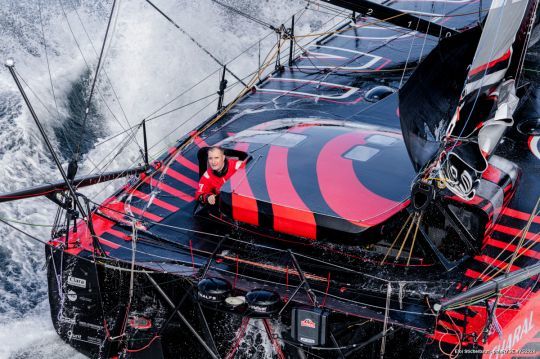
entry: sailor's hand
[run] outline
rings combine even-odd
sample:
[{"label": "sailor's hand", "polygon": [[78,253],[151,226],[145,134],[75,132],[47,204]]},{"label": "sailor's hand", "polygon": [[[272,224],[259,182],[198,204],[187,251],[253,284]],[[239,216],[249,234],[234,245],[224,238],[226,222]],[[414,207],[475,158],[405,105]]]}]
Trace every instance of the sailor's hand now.
[{"label": "sailor's hand", "polygon": [[216,202],[216,197],[215,195],[211,195],[207,198],[207,202],[211,205],[214,205]]}]

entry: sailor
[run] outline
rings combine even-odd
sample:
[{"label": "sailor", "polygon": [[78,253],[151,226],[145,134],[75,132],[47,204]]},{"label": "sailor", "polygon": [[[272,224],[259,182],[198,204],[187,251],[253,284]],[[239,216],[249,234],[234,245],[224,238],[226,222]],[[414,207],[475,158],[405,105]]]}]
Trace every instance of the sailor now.
[{"label": "sailor", "polygon": [[199,187],[196,193],[196,198],[203,203],[213,205],[216,203],[216,197],[219,193],[222,186],[238,169],[244,165],[244,162],[226,157],[224,151],[221,147],[215,146],[208,149],[208,164],[210,168],[204,173],[199,182]]}]

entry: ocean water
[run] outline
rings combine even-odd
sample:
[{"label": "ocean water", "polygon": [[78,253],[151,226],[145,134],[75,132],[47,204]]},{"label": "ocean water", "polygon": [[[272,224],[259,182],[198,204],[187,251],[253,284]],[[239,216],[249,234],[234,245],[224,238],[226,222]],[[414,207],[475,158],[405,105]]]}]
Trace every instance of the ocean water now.
[{"label": "ocean water", "polygon": [[[65,164],[78,151],[81,155],[79,174],[130,167],[141,162],[139,147],[142,142],[141,130],[135,134],[135,141],[125,141],[132,133],[129,129],[143,119],[166,112],[217,92],[220,66],[144,1],[117,0],[117,9],[114,13],[102,67],[82,138],[82,120],[113,0],[3,0],[0,5],[0,63],[12,57],[26,91],[58,154]],[[43,246],[5,225],[0,225],[0,358],[71,358],[82,357],[59,339],[51,325],[44,266]],[[257,68],[260,59],[275,42],[275,34],[260,41],[270,30],[224,9],[209,0],[155,0],[156,4],[222,62],[228,62],[250,46],[256,44],[228,67],[240,76],[244,76]],[[0,66],[0,194],[60,179],[59,174],[28,111],[7,69]],[[147,124],[151,158],[156,157],[178,138],[214,112],[216,95],[155,119]],[[48,240],[56,207],[43,197],[0,204],[0,218],[21,223],[10,222],[38,238]],[[303,0],[252,1],[224,0],[222,1],[277,26],[307,6]],[[334,16],[306,10],[296,30],[303,33],[320,28]],[[82,190],[96,201],[102,200],[122,184],[122,180]],[[180,97],[175,98],[212,73],[209,78]],[[228,100],[241,88],[229,86]],[[110,139],[113,134],[126,133]],[[229,85],[235,80],[229,76]]]},{"label": "ocean water", "polygon": [[[115,134],[125,131],[143,119],[172,110],[216,92],[219,79],[219,65],[142,0],[118,0],[102,68],[88,117],[84,139],[80,139],[83,115],[106,26],[112,0],[3,0],[0,5],[0,63],[12,57],[26,90],[57,152],[65,164],[78,149],[82,156],[79,173],[84,174],[98,171],[126,168],[142,161],[137,143],[142,143],[141,133],[135,133],[136,140],[125,144],[126,134],[109,139]],[[82,358],[56,335],[50,320],[44,264],[43,246],[0,222],[0,358]],[[241,77],[256,69],[260,58],[276,40],[273,34],[259,42],[269,30],[220,7],[208,0],[154,0],[157,5],[224,63],[229,61],[251,45],[257,44],[229,67]],[[43,141],[6,68],[0,65],[0,194],[59,179],[59,174],[44,146]],[[215,111],[214,96],[153,120],[147,125],[151,157],[156,157],[176,139],[194,127]],[[39,238],[47,241],[56,209],[49,200],[38,198],[0,204],[0,218],[23,223],[12,223]],[[307,5],[303,0],[221,0],[273,25],[280,24]],[[532,97],[519,116],[537,119],[540,115],[540,97],[538,67],[540,50],[538,44],[530,50],[526,65],[529,70],[525,74],[532,82]],[[333,15],[307,10],[297,25],[296,33],[305,33],[323,28],[326,21],[336,21]],[[82,190],[91,198],[99,202],[123,182],[118,181]],[[215,74],[176,100],[178,95],[189,89],[211,73]],[[236,86],[231,89],[228,99],[240,88]]]}]

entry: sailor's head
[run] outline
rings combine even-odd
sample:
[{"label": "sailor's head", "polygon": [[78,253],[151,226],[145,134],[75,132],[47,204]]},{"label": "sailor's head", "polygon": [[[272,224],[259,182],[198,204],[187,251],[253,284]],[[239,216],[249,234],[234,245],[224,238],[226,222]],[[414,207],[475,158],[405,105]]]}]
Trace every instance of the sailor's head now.
[{"label": "sailor's head", "polygon": [[225,154],[223,149],[222,148],[217,146],[212,146],[208,151],[208,162],[211,169],[217,172],[221,171],[223,169],[225,162]]}]

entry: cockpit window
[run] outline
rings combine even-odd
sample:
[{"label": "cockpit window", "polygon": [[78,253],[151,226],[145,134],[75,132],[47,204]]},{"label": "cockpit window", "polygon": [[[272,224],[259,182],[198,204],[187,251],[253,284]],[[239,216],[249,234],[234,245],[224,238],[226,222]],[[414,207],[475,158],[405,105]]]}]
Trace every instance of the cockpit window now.
[{"label": "cockpit window", "polygon": [[234,141],[239,142],[253,143],[260,144],[269,144],[284,147],[291,148],[297,145],[304,140],[307,136],[299,134],[285,132],[263,131],[246,130],[234,136]]},{"label": "cockpit window", "polygon": [[398,141],[398,139],[394,137],[387,136],[378,134],[374,134],[374,135],[369,136],[366,141],[367,143],[385,146],[389,146],[393,144]]},{"label": "cockpit window", "polygon": [[374,156],[379,152],[379,149],[361,145],[359,145],[354,147],[350,150],[344,155],[345,158],[357,161],[365,162],[372,158]]}]

